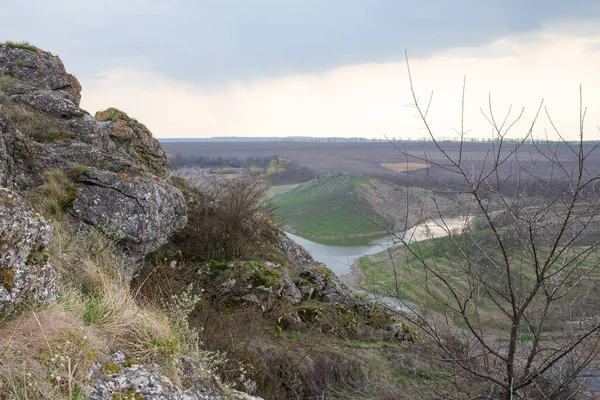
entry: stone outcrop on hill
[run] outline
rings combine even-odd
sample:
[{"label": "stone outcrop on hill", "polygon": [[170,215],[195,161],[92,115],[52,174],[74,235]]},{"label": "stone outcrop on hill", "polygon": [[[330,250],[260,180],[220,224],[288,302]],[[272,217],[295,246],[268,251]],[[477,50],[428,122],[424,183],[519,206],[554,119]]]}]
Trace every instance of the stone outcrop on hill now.
[{"label": "stone outcrop on hill", "polygon": [[[81,87],[76,79],[65,71],[63,64],[58,58],[47,52],[13,48],[0,44],[0,75],[11,76],[0,96],[5,96],[11,104],[0,105],[0,185],[22,193],[43,183],[44,171],[58,169],[73,174],[76,195],[66,212],[80,221],[101,228],[111,225],[120,227],[123,236],[119,244],[133,259],[133,267],[122,273],[127,280],[137,272],[137,267],[145,255],[165,243],[172,233],[183,228],[187,221],[186,208],[181,192],[163,179],[168,167],[166,153],[147,128],[116,109],[111,109],[97,113],[98,120],[79,107]],[[38,118],[46,122],[47,126],[38,127],[39,136],[29,136],[19,129],[26,118]]]},{"label": "stone outcrop on hill", "polygon": [[357,302],[348,288],[326,265],[316,261],[302,246],[290,239],[282,232],[279,237],[277,244],[280,250],[287,256],[291,263],[299,267],[301,280],[297,285],[303,297],[311,298],[316,295],[320,300],[335,303],[341,303],[347,305],[353,305]]},{"label": "stone outcrop on hill", "polygon": [[64,66],[60,58],[42,50],[32,51],[0,45],[0,74],[4,74],[9,75],[30,83],[39,88],[55,91],[59,90],[65,92],[68,99],[78,106],[81,98],[81,86],[79,82],[73,75],[66,73]]},{"label": "stone outcrop on hill", "polygon": [[9,314],[19,311],[20,305],[25,301],[36,303],[42,301],[55,299],[57,292],[54,280],[55,272],[48,262],[48,246],[51,236],[51,229],[41,216],[33,211],[31,207],[17,194],[7,189],[0,188],[0,314]]},{"label": "stone outcrop on hill", "polygon": [[135,159],[158,175],[164,175],[169,166],[166,152],[157,140],[153,138],[152,134],[146,126],[131,118],[125,113],[114,108],[110,108],[106,110],[97,112],[95,116],[98,120],[102,122],[112,141],[124,154],[130,158]]}]

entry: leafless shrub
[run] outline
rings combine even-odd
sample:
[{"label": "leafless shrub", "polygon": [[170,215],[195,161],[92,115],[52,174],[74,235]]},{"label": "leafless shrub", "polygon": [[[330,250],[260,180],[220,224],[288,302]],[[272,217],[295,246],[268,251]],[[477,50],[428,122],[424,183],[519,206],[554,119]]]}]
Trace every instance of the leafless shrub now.
[{"label": "leafless shrub", "polygon": [[180,187],[184,187],[188,209],[188,223],[185,229],[174,236],[172,242],[174,248],[204,260],[226,260],[241,259],[248,256],[253,250],[264,245],[274,239],[276,230],[269,217],[274,209],[264,205],[267,187],[264,180],[247,175],[240,175],[232,177],[210,177],[202,184],[202,189],[190,187],[182,178],[176,178]]}]

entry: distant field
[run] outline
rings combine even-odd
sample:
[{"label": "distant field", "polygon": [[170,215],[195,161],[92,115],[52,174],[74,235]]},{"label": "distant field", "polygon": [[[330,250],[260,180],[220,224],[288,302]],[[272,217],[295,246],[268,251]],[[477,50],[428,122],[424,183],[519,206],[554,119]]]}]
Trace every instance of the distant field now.
[{"label": "distant field", "polygon": [[[264,157],[276,155],[290,159],[302,166],[308,167],[320,174],[335,171],[340,171],[356,174],[386,176],[404,176],[408,174],[413,177],[424,177],[428,172],[430,178],[441,181],[448,181],[454,178],[447,170],[437,167],[414,169],[408,172],[395,172],[381,164],[406,164],[413,165],[426,163],[422,158],[426,157],[429,164],[437,162],[448,164],[443,154],[430,142],[397,142],[394,146],[385,142],[343,143],[291,142],[166,142],[162,144],[169,154],[193,155],[229,158],[236,157],[243,159],[250,157]],[[524,144],[518,153],[518,160],[521,165],[534,171],[533,175],[540,177],[550,177],[554,173],[551,163],[538,153],[532,144]],[[472,165],[480,166],[490,162],[490,153],[497,144],[491,143],[469,143],[463,145],[462,161],[467,161]],[[556,151],[557,155],[568,171],[578,162],[569,148],[565,145],[550,148],[544,145],[539,145],[546,154]],[[454,142],[443,142],[442,146],[447,155],[458,160],[459,144]],[[588,170],[592,173],[600,173],[600,157],[589,157],[586,161]],[[514,156],[503,164],[500,172],[506,174],[514,172],[516,160]],[[514,144],[508,143],[503,146],[505,155],[514,148]],[[593,142],[585,145],[591,148]],[[409,155],[402,154],[405,150]]]},{"label": "distant field", "polygon": [[[446,275],[454,288],[466,294],[468,287],[463,275],[456,270],[464,271],[468,268],[481,268],[485,271],[483,280],[502,281],[502,273],[492,269],[484,257],[477,255],[481,253],[480,247],[470,245],[471,251],[466,250],[468,241],[462,241],[465,246],[461,252],[447,236],[414,243],[410,245],[419,256],[412,255],[403,245],[377,254],[361,257],[358,261],[358,267],[362,274],[362,281],[359,286],[363,290],[380,295],[397,296],[416,304],[428,306],[438,303],[434,298],[443,299],[449,298],[449,290],[430,272],[423,267],[422,260],[440,273]],[[570,307],[574,297],[582,296],[580,301],[588,301],[590,307],[596,307],[599,294],[597,288],[600,277],[600,270],[594,268],[600,255],[598,250],[594,250],[591,256],[582,261],[581,269],[592,268],[590,272],[573,293],[565,297],[564,301]],[[522,259],[522,255],[519,249],[513,249],[508,251],[512,272],[528,285],[535,281],[535,272],[526,259]],[[488,328],[494,328],[494,321],[500,317],[498,309],[485,300],[479,303],[479,311]],[[485,246],[484,242],[495,243],[490,230],[481,230],[467,234],[470,239]],[[541,259],[547,256],[548,249],[540,245],[537,252]],[[548,325],[547,329],[564,329],[562,322],[557,325]],[[464,254],[471,253],[469,264],[465,263]],[[562,263],[558,261],[555,266],[560,267]],[[576,247],[581,252],[584,247]],[[390,252],[393,259],[393,264],[390,258]]]}]

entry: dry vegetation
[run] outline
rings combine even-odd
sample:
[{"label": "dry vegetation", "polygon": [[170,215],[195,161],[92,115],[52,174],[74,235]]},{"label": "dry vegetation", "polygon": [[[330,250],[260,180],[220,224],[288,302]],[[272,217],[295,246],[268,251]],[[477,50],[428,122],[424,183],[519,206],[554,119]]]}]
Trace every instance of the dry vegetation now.
[{"label": "dry vegetation", "polygon": [[173,247],[189,255],[193,254],[207,260],[228,260],[252,258],[267,243],[272,242],[276,239],[277,229],[269,218],[275,208],[264,203],[267,193],[267,187],[264,179],[245,175],[233,175],[225,177],[208,177],[203,181],[202,190],[189,184],[186,180],[180,177],[174,177],[171,182],[179,187],[185,195],[188,209],[188,224],[182,231],[175,234],[171,241]]},{"label": "dry vegetation", "polygon": [[56,124],[53,118],[43,114],[30,110],[26,105],[18,104],[12,101],[6,92],[7,88],[14,83],[18,83],[15,79],[9,76],[0,74],[0,112],[12,122],[18,132],[40,142],[56,141],[68,137],[73,137],[72,133],[66,131]]},{"label": "dry vegetation", "polygon": [[104,363],[109,352],[119,349],[138,362],[157,362],[167,374],[173,370],[175,358],[180,354],[200,357],[197,337],[177,312],[177,307],[170,310],[140,303],[130,291],[128,284],[120,280],[117,270],[129,261],[115,249],[118,233],[110,234],[89,228],[76,229],[67,224],[63,211],[67,207],[71,185],[69,178],[63,173],[54,171],[47,174],[47,183],[30,193],[31,202],[51,223],[53,235],[50,247],[50,261],[58,275],[59,299],[57,303],[49,306],[30,307],[21,316],[0,322],[0,375],[5,391],[10,391],[18,399],[81,399],[81,387],[85,384],[87,370],[95,362]]}]

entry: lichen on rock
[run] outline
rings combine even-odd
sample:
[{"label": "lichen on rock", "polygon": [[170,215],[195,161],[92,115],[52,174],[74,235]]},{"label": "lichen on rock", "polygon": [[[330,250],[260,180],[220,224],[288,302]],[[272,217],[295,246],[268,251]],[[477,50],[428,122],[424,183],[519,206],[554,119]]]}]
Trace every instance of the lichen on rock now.
[{"label": "lichen on rock", "polygon": [[[97,364],[88,372],[88,383],[84,388],[84,393],[89,400],[141,399],[148,400],[219,400],[232,399],[261,400],[260,398],[236,391],[226,390],[212,372],[206,369],[199,363],[185,357],[178,360],[178,376],[174,377],[183,384],[178,385],[171,379],[161,374],[159,366],[153,364],[147,365],[127,362],[124,354],[117,351],[105,365]],[[105,368],[109,364],[112,368]]]},{"label": "lichen on rock", "polygon": [[33,83],[40,88],[51,90],[60,90],[64,91],[75,105],[79,106],[81,95],[81,86],[78,80],[72,75],[67,73],[63,64],[59,57],[47,52],[38,49],[37,51],[27,49],[13,48],[0,43],[0,74],[7,74],[15,77],[21,80]]},{"label": "lichen on rock", "polygon": [[158,175],[164,175],[169,168],[169,164],[165,150],[155,138],[145,125],[130,117],[125,113],[115,108],[110,108],[106,110],[97,112],[94,117],[106,125],[108,134],[116,146],[131,157],[139,160],[139,162],[148,167]]},{"label": "lichen on rock", "polygon": [[55,284],[55,273],[48,261],[48,251],[47,247],[51,238],[51,228],[39,214],[35,213],[31,207],[20,197],[16,193],[4,188],[0,188],[0,313],[16,313],[24,301],[35,303],[56,299],[57,291]]},{"label": "lichen on rock", "polygon": [[[123,234],[120,245],[126,248],[130,256],[139,261],[148,253],[166,243],[170,233],[183,228],[187,221],[185,204],[179,192],[173,187],[161,181],[147,177],[140,176],[136,177],[121,173],[99,170],[92,167],[77,178],[77,196],[70,214],[87,223],[101,227],[107,224],[117,225]],[[130,278],[136,271],[131,271],[126,278]]]}]

